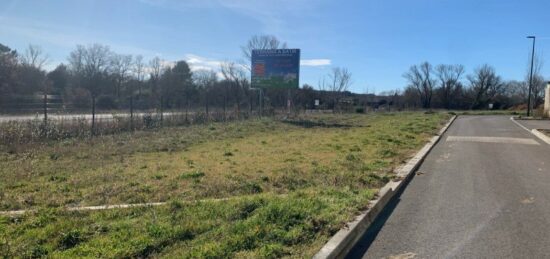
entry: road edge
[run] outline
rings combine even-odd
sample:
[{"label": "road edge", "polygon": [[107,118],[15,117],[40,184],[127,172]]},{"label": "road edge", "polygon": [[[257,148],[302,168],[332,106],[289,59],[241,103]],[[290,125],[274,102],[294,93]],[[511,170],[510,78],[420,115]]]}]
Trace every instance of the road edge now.
[{"label": "road edge", "polygon": [[530,132],[544,142],[548,144],[550,144],[550,137],[549,137],[543,133],[538,129],[532,129]]},{"label": "road edge", "polygon": [[344,258],[355,245],[374,221],[396,194],[404,187],[406,182],[409,180],[431,150],[439,141],[443,135],[458,116],[454,115],[438,133],[430,139],[428,143],[423,146],[407,163],[396,171],[396,180],[390,182],[380,189],[375,200],[369,202],[369,209],[360,214],[352,221],[347,223],[345,227],[341,229],[334,235],[328,241],[312,258],[316,259]]},{"label": "road edge", "polygon": [[516,118],[515,116],[511,116],[510,119],[512,121],[517,125],[525,130],[529,132],[532,132],[529,129],[522,125],[518,122],[517,123]]},{"label": "road edge", "polygon": [[530,130],[526,127],[522,125],[516,120],[515,116],[510,117],[510,118],[514,123],[535,136],[542,141],[550,145],[550,137],[549,137],[543,133],[538,129],[534,129]]}]

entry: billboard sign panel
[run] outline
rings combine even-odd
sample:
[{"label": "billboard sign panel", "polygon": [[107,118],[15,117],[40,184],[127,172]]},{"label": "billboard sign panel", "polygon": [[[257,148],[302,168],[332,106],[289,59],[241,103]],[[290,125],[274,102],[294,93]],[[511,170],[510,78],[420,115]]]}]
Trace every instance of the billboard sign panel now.
[{"label": "billboard sign panel", "polygon": [[252,50],[252,55],[251,60],[252,64],[251,79],[252,88],[299,88],[300,49],[269,49],[267,50]]}]

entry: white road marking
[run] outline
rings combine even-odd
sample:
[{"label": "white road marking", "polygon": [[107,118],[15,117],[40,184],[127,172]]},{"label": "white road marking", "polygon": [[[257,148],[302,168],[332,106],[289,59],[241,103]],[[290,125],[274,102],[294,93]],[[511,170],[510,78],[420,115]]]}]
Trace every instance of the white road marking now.
[{"label": "white road marking", "polygon": [[446,140],[448,142],[471,142],[492,143],[496,143],[515,144],[538,145],[539,145],[539,143],[533,139],[527,138],[522,138],[500,137],[489,137],[467,136],[448,136]]},{"label": "white road marking", "polygon": [[513,116],[509,118],[511,119],[510,120],[520,127],[527,131],[531,133],[531,131],[527,128],[515,120]]},{"label": "white road marking", "polygon": [[412,259],[416,257],[416,254],[414,253],[408,252],[406,253],[405,253],[397,255],[391,255],[388,257],[386,258],[391,259]]}]

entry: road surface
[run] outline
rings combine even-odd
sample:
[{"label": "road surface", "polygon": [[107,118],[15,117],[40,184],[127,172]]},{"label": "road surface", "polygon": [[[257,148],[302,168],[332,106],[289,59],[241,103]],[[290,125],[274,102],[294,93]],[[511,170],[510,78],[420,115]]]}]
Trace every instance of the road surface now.
[{"label": "road surface", "polygon": [[350,258],[432,258],[550,258],[550,146],[539,140],[527,131],[514,123],[506,116],[459,116],[428,156],[404,191],[374,225],[350,254]]},{"label": "road surface", "polygon": [[515,120],[519,123],[530,130],[533,129],[550,129],[550,120]]}]

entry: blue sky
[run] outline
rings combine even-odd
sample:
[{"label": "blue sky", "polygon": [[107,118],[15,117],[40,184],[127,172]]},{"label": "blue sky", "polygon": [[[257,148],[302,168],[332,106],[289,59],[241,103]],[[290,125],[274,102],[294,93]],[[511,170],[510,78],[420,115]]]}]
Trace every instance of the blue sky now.
[{"label": "blue sky", "polygon": [[[0,4],[0,42],[21,52],[29,43],[40,45],[50,57],[49,69],[64,61],[77,44],[101,43],[109,45],[114,51],[124,54],[142,54],[147,60],[155,56],[171,61],[186,59],[195,69],[204,68],[217,69],[220,62],[242,60],[241,46],[254,34],[271,34],[288,43],[290,48],[300,48],[304,64],[301,68],[300,84],[307,83],[316,86],[319,79],[335,66],[346,67],[352,72],[354,83],[351,90],[355,92],[378,92],[403,88],[407,84],[402,75],[411,65],[426,61],[436,64],[464,64],[469,74],[476,67],[485,63],[491,64],[504,79],[523,79],[527,67],[531,44],[526,35],[537,35],[537,51],[543,60],[547,60],[550,47],[550,1],[458,0],[382,0],[378,1],[272,0],[169,0],[55,1],[2,0]],[[541,70],[546,78],[550,73],[550,63]]]}]

